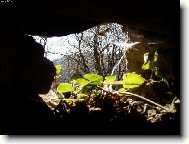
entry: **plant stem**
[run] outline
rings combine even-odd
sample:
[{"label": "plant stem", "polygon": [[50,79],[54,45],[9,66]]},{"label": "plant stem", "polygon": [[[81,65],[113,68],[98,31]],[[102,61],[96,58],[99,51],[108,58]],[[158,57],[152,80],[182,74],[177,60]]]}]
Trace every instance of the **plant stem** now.
[{"label": "plant stem", "polygon": [[170,111],[161,105],[144,97],[137,94],[136,94],[129,92],[117,92],[119,91],[113,92],[115,93],[102,89],[104,88],[98,87],[100,89],[106,92],[111,94],[112,95],[116,93],[118,94],[122,94],[126,96],[129,95],[130,96],[134,96],[148,102],[161,108],[167,111],[167,112],[171,112]]},{"label": "plant stem", "polygon": [[146,101],[159,107],[169,112],[170,111],[166,109],[166,108],[159,104],[144,97],[140,96],[140,95],[128,92],[118,92],[119,94],[130,95],[134,96]]}]

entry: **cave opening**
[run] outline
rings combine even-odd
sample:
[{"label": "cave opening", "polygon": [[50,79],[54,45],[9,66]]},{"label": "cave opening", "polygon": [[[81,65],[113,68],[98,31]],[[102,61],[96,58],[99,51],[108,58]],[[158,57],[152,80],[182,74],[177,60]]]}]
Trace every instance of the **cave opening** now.
[{"label": "cave opening", "polygon": [[[134,102],[137,106],[136,109],[139,115],[139,121],[143,121],[145,119],[152,124],[156,125],[162,122],[162,125],[167,122],[168,113],[175,113],[175,115],[170,117],[176,121],[176,129],[175,133],[179,134],[179,112],[180,96],[175,91],[175,77],[173,73],[173,54],[169,47],[174,48],[176,46],[169,42],[169,40],[159,34],[149,38],[149,32],[143,33],[131,30],[126,27],[116,23],[109,23],[107,24],[98,25],[80,33],[76,33],[61,37],[51,37],[33,36],[38,43],[42,44],[45,50],[45,54],[44,56],[52,61],[59,72],[56,76],[55,81],[52,85],[51,90],[46,94],[40,94],[40,96],[46,103],[50,109],[55,111],[60,114],[65,112],[71,115],[83,114],[84,118],[88,113],[99,112],[111,113],[110,114],[112,121],[120,121],[116,118],[118,113],[114,108],[123,107],[116,104],[117,102],[130,103],[131,108],[134,108]],[[104,105],[96,103],[95,98],[106,104],[107,99],[98,97],[99,90],[89,87],[87,93],[85,90],[90,83],[81,78],[87,74],[91,75],[89,80],[93,81],[93,77],[103,76],[102,77],[103,84],[96,87],[104,88],[108,76],[112,77],[113,81],[110,79],[105,91],[112,93],[111,98],[115,102],[110,102],[108,97],[109,110],[104,110]],[[128,76],[128,74],[133,74],[134,78],[132,81],[139,80],[140,78],[144,78],[144,84],[135,87],[118,84],[118,83],[123,83],[126,75]],[[113,95],[115,92],[121,95],[125,92],[128,94],[136,94],[142,97],[128,99],[122,98],[116,101]],[[75,86],[73,78],[75,76],[80,79]],[[113,124],[114,129],[121,126]],[[149,105],[149,100],[153,106],[154,102],[156,107]],[[57,109],[60,105],[64,107],[60,109]],[[123,112],[130,113],[128,109]],[[143,127],[143,124],[136,126],[138,127]],[[106,119],[104,116],[99,118]],[[116,113],[114,117],[112,113]],[[76,117],[80,120],[80,116]],[[164,133],[169,133],[169,130]],[[128,91],[132,93],[127,93]]]},{"label": "cave opening", "polygon": [[[33,1],[26,2],[20,1],[5,3],[1,6],[2,17],[1,28],[0,78],[1,102],[0,108],[1,120],[0,133],[5,134],[117,134],[138,135],[136,134],[180,135],[180,72],[180,62],[178,57],[180,48],[179,41],[179,14],[179,8],[175,1],[171,7],[169,1],[120,1],[115,3],[105,2],[97,2],[87,3],[83,1],[74,3],[70,2],[62,4],[47,0],[44,6],[44,1],[37,2]],[[53,36],[62,36],[66,37],[62,37],[50,38]],[[30,36],[35,36],[33,40]],[[115,10],[116,7],[120,9]]]}]

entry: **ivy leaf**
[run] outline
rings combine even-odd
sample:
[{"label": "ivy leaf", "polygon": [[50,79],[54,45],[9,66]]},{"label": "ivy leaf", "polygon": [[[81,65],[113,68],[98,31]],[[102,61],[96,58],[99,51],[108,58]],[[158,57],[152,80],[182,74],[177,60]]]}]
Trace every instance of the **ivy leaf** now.
[{"label": "ivy leaf", "polygon": [[124,86],[122,87],[127,88],[134,88],[138,87],[142,84],[144,83],[145,79],[139,75],[134,73],[128,73],[123,75],[123,81],[126,83],[122,85]]},{"label": "ivy leaf", "polygon": [[106,76],[104,82],[105,85],[112,85],[116,79],[116,76]]},{"label": "ivy leaf", "polygon": [[102,80],[102,76],[96,74],[88,73],[90,74],[85,74],[83,77],[91,81],[95,81],[100,79],[101,80]]},{"label": "ivy leaf", "polygon": [[60,83],[58,87],[57,86],[57,91],[62,94],[62,93],[71,92],[73,91],[73,88],[71,84],[67,83]]},{"label": "ivy leaf", "polygon": [[78,82],[81,87],[83,87],[90,84],[91,85],[100,85],[102,81],[103,77],[102,79],[102,76],[95,74],[89,74],[91,73],[87,74],[83,75],[83,76],[78,74],[74,75],[73,75],[71,79],[73,80],[71,81],[75,81]]},{"label": "ivy leaf", "polygon": [[123,81],[114,81],[112,85],[122,85],[126,83]]},{"label": "ivy leaf", "polygon": [[153,62],[156,62],[158,58],[158,54],[157,51],[155,51],[154,56]]},{"label": "ivy leaf", "polygon": [[150,68],[151,61],[149,59],[149,53],[145,53],[144,56],[144,64],[142,65],[142,69],[145,70],[151,69]]},{"label": "ivy leaf", "polygon": [[157,63],[158,57],[158,55],[157,50],[153,50],[149,53],[145,53],[144,56],[144,64],[142,65],[142,69],[146,70],[149,69],[153,68],[153,64],[154,66],[156,61]]},{"label": "ivy leaf", "polygon": [[77,81],[81,87],[83,87],[91,82],[83,78],[79,78],[75,81]]},{"label": "ivy leaf", "polygon": [[148,63],[142,65],[142,69],[145,70],[151,69],[150,68],[150,61],[146,62]]},{"label": "ivy leaf", "polygon": [[99,75],[90,73],[89,74],[85,74],[83,77],[89,81],[90,81],[90,84],[93,85],[100,85],[102,83],[103,77]]},{"label": "ivy leaf", "polygon": [[56,70],[56,71],[57,76],[60,72],[62,68],[62,65],[57,65],[55,66]]}]

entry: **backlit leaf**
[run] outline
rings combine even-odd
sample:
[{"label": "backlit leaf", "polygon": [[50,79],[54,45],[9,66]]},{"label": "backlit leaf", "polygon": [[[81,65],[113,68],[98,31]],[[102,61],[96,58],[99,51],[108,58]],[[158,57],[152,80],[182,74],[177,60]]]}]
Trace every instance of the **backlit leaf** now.
[{"label": "backlit leaf", "polygon": [[57,91],[60,93],[72,92],[73,90],[73,88],[71,84],[67,83],[60,83],[58,87],[57,86]]},{"label": "backlit leaf", "polygon": [[150,61],[146,62],[148,63],[142,65],[142,69],[145,70],[150,69]]},{"label": "backlit leaf", "polygon": [[111,84],[114,85],[122,85],[126,83],[123,81],[115,81]]},{"label": "backlit leaf", "polygon": [[78,78],[77,81],[81,87],[82,87],[90,83],[91,82],[83,78]]},{"label": "backlit leaf", "polygon": [[105,85],[112,85],[116,79],[116,76],[106,76],[104,82]]},{"label": "backlit leaf", "polygon": [[57,65],[55,66],[56,70],[56,74],[59,74],[62,68],[62,65]]},{"label": "backlit leaf", "polygon": [[103,77],[99,75],[90,73],[91,74],[85,74],[83,77],[88,80],[89,80],[91,85],[100,85],[102,83]]},{"label": "backlit leaf", "polygon": [[145,79],[139,75],[134,73],[128,73],[123,75],[123,81],[126,83],[122,86],[125,88],[135,88],[139,86],[144,83]]},{"label": "backlit leaf", "polygon": [[154,62],[156,62],[158,58],[158,54],[157,51],[155,51],[154,56]]}]

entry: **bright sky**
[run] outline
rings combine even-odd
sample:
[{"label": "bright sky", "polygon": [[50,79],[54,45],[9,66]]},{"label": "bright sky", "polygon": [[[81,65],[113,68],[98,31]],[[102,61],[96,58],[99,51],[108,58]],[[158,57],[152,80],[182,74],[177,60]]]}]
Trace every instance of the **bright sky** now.
[{"label": "bright sky", "polygon": [[[68,38],[71,43],[74,43],[74,40],[71,35],[67,36],[57,37],[47,38],[46,51],[50,51],[52,53],[47,53],[47,58],[52,61],[53,60],[63,57],[63,53],[64,54],[71,52],[74,52],[74,50],[67,41]],[[120,43],[121,42],[110,42],[113,43],[118,46],[125,47],[128,49],[135,45],[139,43],[140,42],[129,43],[128,44],[126,40],[124,43],[124,41]],[[34,37],[38,43],[39,41],[40,43],[40,37],[38,36],[34,36]],[[43,40],[42,43],[43,45]]]},{"label": "bright sky", "polygon": [[47,58],[50,58],[48,59],[52,60],[62,57],[61,53],[62,54],[65,54],[68,46],[66,46],[66,42],[64,42],[66,38],[67,37],[51,37],[53,38],[48,38],[46,48],[47,51],[48,49],[55,53],[56,54],[52,54],[48,53]]},{"label": "bright sky", "polygon": [[180,0],[180,5],[186,8],[189,8],[189,0]]},{"label": "bright sky", "polygon": [[[51,60],[54,60],[63,57],[64,54],[67,54],[71,52],[71,53],[75,52],[75,49],[68,43],[68,39],[70,43],[74,45],[77,45],[78,41],[75,38],[73,34],[69,34],[71,35],[59,37],[55,37],[47,38],[47,43],[45,47],[45,51],[47,52],[47,56],[46,57]],[[124,46],[127,42],[123,40],[122,43],[115,41],[112,37],[112,41],[110,37],[111,42],[118,46]],[[44,40],[41,39],[41,37],[37,36],[33,36],[36,40],[37,42],[42,44],[43,46]],[[112,25],[116,25],[116,28],[116,29],[120,29],[120,33],[121,31],[121,25],[117,24],[109,24]],[[88,33],[87,30],[84,34],[88,36],[90,36],[91,32]],[[118,25],[120,27],[118,28],[117,27]],[[103,25],[106,27],[108,26]],[[125,39],[125,37],[122,38]],[[107,36],[109,35],[108,33]],[[41,42],[39,41],[41,40]]]},{"label": "bright sky", "polygon": [[[68,52],[71,51],[73,52],[73,50],[70,45],[67,41],[68,38],[70,42],[74,42],[72,38],[71,40],[71,36],[73,35],[67,35],[69,36],[55,37],[47,38],[46,51],[50,51],[52,53],[47,53],[47,58],[51,60],[54,60],[62,57],[63,56],[62,54],[70,53]],[[40,43],[40,39],[41,39],[39,36],[35,36],[33,37],[37,40],[36,41]],[[42,44],[43,44],[43,40],[42,39]]]}]

